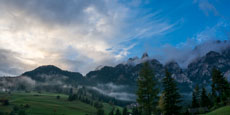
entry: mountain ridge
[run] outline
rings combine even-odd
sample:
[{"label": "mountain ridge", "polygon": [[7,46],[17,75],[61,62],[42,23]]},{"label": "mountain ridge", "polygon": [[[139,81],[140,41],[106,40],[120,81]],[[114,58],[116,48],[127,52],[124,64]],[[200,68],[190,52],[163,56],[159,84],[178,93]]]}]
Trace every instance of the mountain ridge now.
[{"label": "mountain ridge", "polygon": [[[73,72],[65,70],[60,69],[60,68],[53,65],[48,65],[40,66],[30,71],[25,72],[18,76],[25,76],[30,78],[35,81],[39,84],[43,84],[45,87],[47,83],[51,85],[54,84],[62,86],[66,86],[70,87],[79,85],[93,88],[94,87],[100,88],[101,87],[105,87],[112,84],[112,86],[117,87],[124,88],[119,90],[124,92],[124,89],[128,93],[135,94],[137,87],[137,79],[139,75],[139,72],[144,62],[148,62],[152,70],[154,71],[155,75],[159,82],[164,78],[165,70],[166,68],[170,72],[177,83],[179,89],[181,93],[186,94],[191,94],[192,90],[196,84],[200,84],[202,86],[206,87],[210,86],[211,82],[211,72],[214,67],[220,70],[227,79],[230,80],[230,48],[226,48],[220,52],[214,51],[210,51],[203,56],[197,58],[188,64],[187,68],[183,68],[175,61],[170,61],[164,64],[157,60],[149,57],[147,53],[143,54],[142,58],[135,57],[127,60],[127,63],[121,63],[115,66],[102,66],[98,69],[91,71],[84,75],[78,72]],[[25,77],[18,78],[22,79],[21,78],[25,79]]]}]

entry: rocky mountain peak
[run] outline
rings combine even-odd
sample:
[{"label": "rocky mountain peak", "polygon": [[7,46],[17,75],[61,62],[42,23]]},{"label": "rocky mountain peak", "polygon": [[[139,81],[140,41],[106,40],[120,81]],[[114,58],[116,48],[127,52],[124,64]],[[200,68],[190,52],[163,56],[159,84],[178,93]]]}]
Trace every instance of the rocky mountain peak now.
[{"label": "rocky mountain peak", "polygon": [[220,54],[214,51],[211,51],[207,53],[206,56],[211,57],[216,57],[220,55]]},{"label": "rocky mountain peak", "polygon": [[137,57],[130,58],[129,57],[128,62],[132,62],[137,60],[140,59],[136,56]]},{"label": "rocky mountain peak", "polygon": [[141,59],[148,58],[149,57],[147,52],[146,52],[143,54]]}]

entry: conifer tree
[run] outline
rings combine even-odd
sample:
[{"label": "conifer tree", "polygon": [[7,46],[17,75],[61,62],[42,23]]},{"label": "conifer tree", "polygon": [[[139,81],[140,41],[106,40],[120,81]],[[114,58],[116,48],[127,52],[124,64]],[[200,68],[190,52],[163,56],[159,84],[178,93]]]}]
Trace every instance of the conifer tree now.
[{"label": "conifer tree", "polygon": [[161,109],[163,114],[166,115],[176,115],[180,114],[180,112],[181,106],[180,108],[179,104],[181,101],[180,99],[181,97],[178,91],[178,90],[175,80],[172,78],[170,73],[166,70],[166,74],[164,75],[166,75],[163,80],[163,90],[161,100],[163,102],[158,102],[162,104],[163,105],[160,105],[162,109]]},{"label": "conifer tree", "polygon": [[97,115],[104,115],[105,114],[103,109],[99,108],[98,110],[97,108]]},{"label": "conifer tree", "polygon": [[121,115],[121,113],[119,109],[117,109],[115,115]]},{"label": "conifer tree", "polygon": [[206,107],[210,106],[211,102],[210,104],[210,100],[206,93],[206,91],[204,87],[202,88],[201,97],[201,104],[200,102],[201,107]]},{"label": "conifer tree", "polygon": [[132,110],[132,115],[140,115],[138,109],[139,108],[134,107]]},{"label": "conifer tree", "polygon": [[126,107],[123,109],[122,115],[128,115],[128,111]]},{"label": "conifer tree", "polygon": [[109,115],[114,115],[114,108],[110,111]]},{"label": "conifer tree", "polygon": [[164,95],[166,94],[162,93],[159,99],[158,105],[158,109],[161,111],[164,111]]},{"label": "conifer tree", "polygon": [[221,73],[220,71],[215,68],[212,71],[212,97],[213,97],[215,101],[214,103],[216,104],[220,102],[220,101],[224,103],[225,103],[227,99],[230,95],[230,87],[228,82]]},{"label": "conifer tree", "polygon": [[200,98],[200,94],[199,85],[196,85],[196,86],[193,92],[192,99],[192,108],[197,108],[201,106],[199,106]]},{"label": "conifer tree", "polygon": [[142,109],[145,114],[147,115],[151,115],[155,110],[156,112],[156,107],[158,99],[158,95],[159,91],[156,85],[157,85],[157,83],[153,72],[149,66],[148,62],[145,62],[140,72],[138,80],[138,86],[137,97],[137,101],[139,105],[140,109]]}]

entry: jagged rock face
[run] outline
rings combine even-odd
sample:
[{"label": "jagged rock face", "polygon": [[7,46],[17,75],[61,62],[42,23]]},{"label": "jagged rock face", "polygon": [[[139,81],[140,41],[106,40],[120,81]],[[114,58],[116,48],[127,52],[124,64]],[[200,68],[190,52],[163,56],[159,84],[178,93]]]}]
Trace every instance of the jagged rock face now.
[{"label": "jagged rock face", "polygon": [[183,69],[175,62],[170,62],[165,65],[162,64],[158,61],[154,59],[150,59],[146,60],[139,64],[133,65],[125,64],[121,64],[115,67],[109,67],[103,68],[99,71],[93,71],[86,75],[86,77],[95,82],[106,83],[112,82],[116,84],[123,85],[137,86],[136,85],[136,81],[143,62],[144,62],[148,61],[155,74],[156,77],[160,82],[164,76],[165,72],[165,67],[171,73],[173,78],[175,79],[178,84],[179,89],[183,92],[191,92],[193,87],[197,84],[203,85],[206,86],[210,85],[211,81],[211,73],[213,68],[215,67],[221,71],[222,71],[224,76],[230,79],[230,49],[227,49],[222,52],[219,53],[212,51],[206,54],[206,55],[202,57],[197,59],[188,65],[188,68],[184,69]]},{"label": "jagged rock face", "polygon": [[[114,83],[117,85],[127,85],[131,88],[134,94],[137,87],[137,79],[143,63],[139,63],[141,64],[134,65],[124,64],[120,64],[115,67],[105,67],[98,71],[94,71],[87,74],[86,77],[87,78],[92,82],[95,83],[104,83],[102,84],[110,83]],[[172,74],[173,78],[175,78],[178,83],[178,85],[179,89],[183,92],[190,92],[191,90],[191,82],[183,72],[183,71],[179,66],[177,63],[170,63],[166,65],[165,66],[158,61],[154,59],[146,61],[149,63],[151,68],[152,68],[156,78],[160,81],[163,79],[165,72],[165,68],[167,68]]]},{"label": "jagged rock face", "polygon": [[[136,81],[140,70],[143,63],[139,63],[141,64],[134,65],[124,64],[120,64],[115,67],[107,67],[107,66],[102,68],[101,70],[97,71],[92,71],[87,74],[86,77],[87,78],[91,81],[102,83],[107,83],[112,82],[116,84],[123,84],[132,85],[136,85]],[[159,73],[164,72],[163,65],[159,62],[156,60],[152,60],[150,61],[149,62],[151,67],[157,69],[153,69],[156,77],[160,78],[164,77]]]},{"label": "jagged rock face", "polygon": [[145,53],[143,54],[141,59],[148,58],[149,57],[147,53]]},{"label": "jagged rock face", "polygon": [[177,63],[173,61],[168,63],[165,65],[165,68],[170,72],[172,72],[176,74],[181,74],[183,71],[182,70],[178,64],[179,63]]},{"label": "jagged rock face", "polygon": [[189,93],[192,89],[192,82],[187,76],[184,71],[176,62],[172,61],[172,62],[167,63],[165,66],[166,69],[171,73],[173,78],[174,78],[177,83],[178,87],[180,91],[181,92],[185,93]]},{"label": "jagged rock face", "polygon": [[225,53],[223,52],[219,53],[212,51],[208,53],[205,56],[198,59],[189,65],[187,69],[187,74],[190,79],[195,83],[197,84],[210,85],[211,81],[211,73],[213,68],[215,67],[220,70],[223,74],[228,71],[230,70],[230,57],[226,55],[229,53]]},{"label": "jagged rock face", "polygon": [[171,63],[167,63],[165,66],[166,69],[171,73],[173,78],[179,83],[191,83],[191,81],[187,76],[184,71],[185,70],[181,70],[183,69],[177,64],[179,63],[173,62],[169,62]]}]

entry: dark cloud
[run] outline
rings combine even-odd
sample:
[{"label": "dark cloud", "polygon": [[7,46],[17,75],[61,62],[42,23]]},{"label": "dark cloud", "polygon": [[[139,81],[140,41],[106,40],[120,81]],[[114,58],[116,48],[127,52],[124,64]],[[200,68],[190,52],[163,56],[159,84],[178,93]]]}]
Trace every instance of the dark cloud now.
[{"label": "dark cloud", "polygon": [[16,53],[8,50],[0,49],[0,76],[5,75],[17,75],[21,74],[26,67],[26,65],[20,61],[17,57],[20,55]]},{"label": "dark cloud", "polygon": [[[169,62],[174,61],[178,63],[182,68],[187,68],[187,67],[190,63],[203,56],[207,54],[208,52],[213,51],[220,52],[229,47],[230,47],[230,42],[229,40],[223,41],[212,40],[208,40],[200,44],[193,48],[186,46],[182,48],[172,47],[174,46],[168,45],[167,45],[162,48],[154,50],[158,52],[163,52],[159,55],[152,56],[157,59],[164,64],[168,63]],[[192,41],[189,41],[185,44],[195,44],[190,42]]]},{"label": "dark cloud", "polygon": [[[78,71],[84,74],[100,65],[107,65],[112,66],[117,64],[123,60],[128,54],[130,49],[132,49],[136,43],[129,42],[134,39],[142,39],[165,34],[169,30],[173,28],[175,24],[172,24],[158,16],[154,11],[150,14],[141,14],[147,10],[138,8],[131,9],[129,5],[120,3],[120,1],[114,0],[0,0],[0,16],[1,14],[0,23],[0,48],[16,52],[17,54],[7,54],[7,63],[2,64],[7,67],[0,70],[3,72],[19,75],[23,69],[23,72],[34,68],[38,66],[50,64],[73,71]],[[25,65],[33,66],[27,70]],[[1,64],[5,60],[0,60]],[[10,69],[3,70],[8,67]]]},{"label": "dark cloud", "polygon": [[84,11],[87,7],[91,6],[95,7],[98,11],[102,12],[106,11],[105,6],[104,7],[105,2],[102,0],[0,0],[0,7],[5,7],[3,8],[8,9],[9,12],[20,10],[19,11],[23,12],[27,16],[32,16],[40,20],[44,23],[44,22],[50,24],[65,24],[76,23],[78,22],[79,24],[84,21],[85,16]]}]

